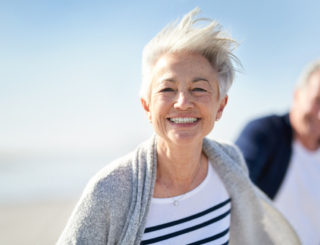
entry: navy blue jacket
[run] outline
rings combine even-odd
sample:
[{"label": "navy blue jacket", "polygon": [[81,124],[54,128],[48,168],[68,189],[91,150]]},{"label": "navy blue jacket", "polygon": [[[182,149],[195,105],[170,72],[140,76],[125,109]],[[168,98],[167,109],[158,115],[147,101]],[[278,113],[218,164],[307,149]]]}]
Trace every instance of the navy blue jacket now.
[{"label": "navy blue jacket", "polygon": [[254,183],[272,199],[274,198],[281,185],[287,170],[290,161],[292,150],[293,131],[289,119],[289,114],[281,116],[274,115],[261,118],[250,122],[244,129],[235,143],[239,147],[243,154],[249,169],[252,182]]}]

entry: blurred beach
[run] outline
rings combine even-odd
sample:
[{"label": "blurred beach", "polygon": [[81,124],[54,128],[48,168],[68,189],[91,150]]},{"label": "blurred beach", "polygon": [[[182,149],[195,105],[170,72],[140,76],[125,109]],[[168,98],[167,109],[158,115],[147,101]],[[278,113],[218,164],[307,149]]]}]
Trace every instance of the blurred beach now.
[{"label": "blurred beach", "polygon": [[78,161],[66,162],[54,160],[43,162],[45,160],[34,160],[32,161],[23,161],[11,162],[7,164],[0,163],[0,244],[7,245],[40,245],[55,244],[59,237],[86,184],[93,175],[100,169],[104,167],[104,163],[76,162]]},{"label": "blurred beach", "polygon": [[76,200],[71,200],[67,201],[41,201],[29,203],[12,204],[8,205],[0,204],[0,244],[7,245],[34,245],[55,244],[65,225],[75,205]]}]

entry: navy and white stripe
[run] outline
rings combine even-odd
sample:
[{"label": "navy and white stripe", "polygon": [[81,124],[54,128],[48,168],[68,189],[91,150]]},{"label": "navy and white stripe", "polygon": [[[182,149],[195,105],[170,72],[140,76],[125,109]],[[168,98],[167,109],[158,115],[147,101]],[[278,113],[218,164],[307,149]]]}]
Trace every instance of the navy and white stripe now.
[{"label": "navy and white stripe", "polygon": [[210,163],[207,176],[203,182],[193,190],[185,194],[179,202],[179,206],[174,206],[172,198],[152,198],[147,220],[145,231],[143,235],[141,244],[171,245],[184,244],[196,244],[219,245],[228,244],[229,236],[231,205],[230,197],[225,188],[222,182],[217,174]]},{"label": "navy and white stripe", "polygon": [[[178,220],[156,226],[145,228],[145,234],[150,233],[159,234],[157,231],[166,229],[171,228],[171,231],[176,230],[175,232],[171,232],[164,235],[156,236],[152,236],[148,239],[144,239],[141,243],[141,245],[152,244],[163,242],[173,238],[177,238],[182,239],[178,237],[192,232],[203,229],[208,228],[216,223],[221,223],[225,219],[230,219],[230,199],[229,199],[213,207],[191,216]],[[187,244],[193,245],[200,244],[207,244],[225,236],[229,234],[229,227],[218,233],[213,234],[215,229],[211,229],[212,231],[210,234],[210,229],[207,233],[207,237],[203,239],[192,242]],[[187,223],[196,224],[187,228],[181,229],[176,229],[176,226]],[[227,242],[222,244],[228,244],[228,240]],[[202,220],[198,223],[197,220]],[[206,217],[208,219],[202,219]]]}]

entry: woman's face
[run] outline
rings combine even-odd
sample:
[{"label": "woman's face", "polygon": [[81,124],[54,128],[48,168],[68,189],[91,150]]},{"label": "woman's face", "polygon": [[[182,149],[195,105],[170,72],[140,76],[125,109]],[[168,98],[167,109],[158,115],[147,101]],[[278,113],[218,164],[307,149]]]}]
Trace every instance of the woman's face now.
[{"label": "woman's face", "polygon": [[217,73],[206,58],[197,54],[164,54],[157,62],[153,70],[153,77],[151,89],[150,101],[148,105],[142,98],[142,103],[149,119],[152,122],[155,132],[168,143],[172,143],[182,145],[186,145],[199,142],[210,133],[214,126],[215,120],[220,118],[227,101],[227,96],[220,101],[219,98],[219,91],[217,79]]}]

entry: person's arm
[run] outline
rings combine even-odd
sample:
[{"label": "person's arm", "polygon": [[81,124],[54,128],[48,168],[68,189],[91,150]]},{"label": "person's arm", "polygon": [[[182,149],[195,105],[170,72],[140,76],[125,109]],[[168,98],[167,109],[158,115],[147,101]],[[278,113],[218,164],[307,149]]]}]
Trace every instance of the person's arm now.
[{"label": "person's arm", "polygon": [[109,226],[109,216],[107,206],[104,200],[99,184],[95,184],[89,183],[84,192],[81,198],[77,204],[64,230],[57,243],[57,245],[96,244],[106,244]]},{"label": "person's arm", "polygon": [[133,191],[132,186],[131,156],[130,154],[125,157],[118,159],[111,163],[101,170],[91,179],[86,187],[61,236],[58,241],[57,245],[71,245],[90,244],[101,245],[118,244],[121,236],[125,229],[125,225],[128,219],[129,210],[132,202],[132,195]]},{"label": "person's arm", "polygon": [[249,175],[252,181],[256,184],[262,174],[264,169],[274,150],[274,142],[273,142],[275,138],[274,133],[272,130],[272,126],[270,121],[266,119],[259,119],[251,122],[246,126],[235,143],[240,149],[245,159],[247,165],[249,169]]}]

